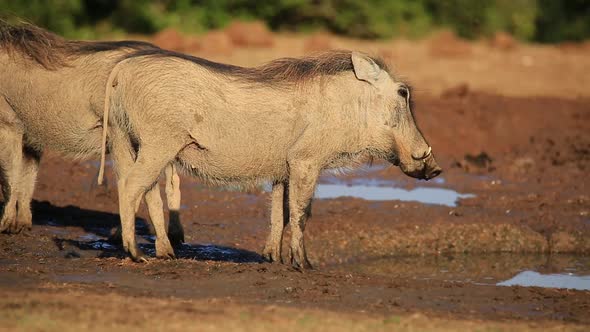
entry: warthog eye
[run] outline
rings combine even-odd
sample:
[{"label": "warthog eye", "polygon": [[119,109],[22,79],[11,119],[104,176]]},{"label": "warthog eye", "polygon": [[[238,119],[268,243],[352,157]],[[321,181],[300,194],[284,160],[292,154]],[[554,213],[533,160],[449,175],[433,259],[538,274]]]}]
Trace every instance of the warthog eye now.
[{"label": "warthog eye", "polygon": [[407,88],[402,86],[402,87],[399,88],[397,92],[398,92],[398,95],[406,99],[408,98],[409,92]]}]

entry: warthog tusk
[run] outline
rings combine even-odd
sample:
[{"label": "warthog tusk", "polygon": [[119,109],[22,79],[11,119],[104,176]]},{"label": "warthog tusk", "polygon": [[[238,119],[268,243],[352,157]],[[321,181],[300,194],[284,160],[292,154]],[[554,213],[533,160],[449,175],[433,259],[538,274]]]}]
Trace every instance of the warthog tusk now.
[{"label": "warthog tusk", "polygon": [[429,155],[430,157],[432,153],[432,149],[429,145],[428,150],[422,157],[414,157],[412,154],[412,158],[415,160],[423,160],[429,157]]}]

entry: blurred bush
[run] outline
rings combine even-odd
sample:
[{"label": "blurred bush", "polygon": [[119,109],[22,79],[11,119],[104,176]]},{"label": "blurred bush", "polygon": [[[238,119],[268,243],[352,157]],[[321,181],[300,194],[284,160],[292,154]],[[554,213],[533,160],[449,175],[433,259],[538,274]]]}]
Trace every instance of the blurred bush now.
[{"label": "blurred bush", "polygon": [[481,36],[489,36],[496,32],[501,31],[507,32],[522,40],[532,40],[535,32],[535,21],[538,11],[537,0],[481,0],[477,1],[467,0],[448,0],[444,1],[428,0],[425,3],[427,9],[434,19],[436,24],[449,27],[454,30],[459,36],[472,39]]},{"label": "blurred bush", "polygon": [[547,0],[538,0],[539,12],[536,22],[535,40],[543,42],[557,42],[565,40],[569,40],[578,41],[588,39],[590,35],[590,1],[586,0],[569,0],[565,1]]},{"label": "blurred bush", "polygon": [[396,36],[418,37],[440,27],[452,28],[460,37],[473,38],[491,35],[498,31],[507,32],[522,40],[549,42],[587,39],[590,35],[590,1],[586,0],[403,0],[30,0],[26,1],[0,0],[0,14],[21,17],[68,37],[77,38],[92,38],[108,32],[116,31],[130,33],[152,33],[168,27],[174,27],[186,32],[197,33],[226,26],[232,19],[261,20],[273,29],[295,31],[326,30],[338,34],[362,38],[384,38]]}]

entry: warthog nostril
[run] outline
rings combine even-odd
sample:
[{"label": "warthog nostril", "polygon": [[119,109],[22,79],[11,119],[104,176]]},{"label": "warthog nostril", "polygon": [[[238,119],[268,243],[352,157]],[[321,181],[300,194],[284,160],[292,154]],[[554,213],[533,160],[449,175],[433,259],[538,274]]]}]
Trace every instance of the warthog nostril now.
[{"label": "warthog nostril", "polygon": [[432,153],[432,148],[429,146],[427,151],[421,157],[417,157],[412,154],[412,158],[415,160],[423,160],[429,157]]},{"label": "warthog nostril", "polygon": [[427,180],[431,179],[436,177],[442,173],[442,169],[440,167],[436,167],[435,169],[428,171],[426,171],[425,178]]}]

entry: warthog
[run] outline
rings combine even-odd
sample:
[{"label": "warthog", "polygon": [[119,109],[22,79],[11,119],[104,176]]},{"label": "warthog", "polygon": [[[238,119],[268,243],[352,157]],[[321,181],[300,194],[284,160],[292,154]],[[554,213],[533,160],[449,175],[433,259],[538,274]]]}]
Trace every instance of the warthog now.
[{"label": "warthog", "polygon": [[303,234],[310,204],[319,174],[324,169],[354,165],[368,157],[383,158],[400,167],[403,172],[412,177],[427,179],[437,176],[441,171],[435,160],[430,147],[416,126],[411,110],[411,96],[409,87],[394,76],[382,62],[361,53],[345,51],[331,52],[312,57],[279,59],[259,67],[246,68],[217,63],[203,59],[161,50],[146,50],[131,54],[114,68],[107,83],[104,123],[110,137],[110,149],[116,163],[128,153],[124,147],[130,142],[117,142],[121,138],[130,138],[140,146],[135,163],[121,170],[118,182],[120,211],[124,246],[134,257],[141,254],[136,245],[134,233],[134,207],[138,199],[155,184],[162,169],[172,162],[188,173],[214,184],[239,183],[267,180],[273,183],[272,194],[271,231],[265,245],[264,256],[272,261],[281,260],[281,244],[284,225],[291,222],[290,262],[301,269],[310,267],[305,249]]},{"label": "warthog", "polygon": [[[102,115],[106,82],[110,72],[123,55],[140,50],[159,50],[155,45],[137,41],[97,42],[69,41],[30,24],[11,25],[0,19],[0,181],[5,202],[0,222],[0,232],[17,233],[32,226],[30,206],[42,151],[47,147],[75,158],[86,158],[98,156],[101,150]],[[166,170],[168,202],[173,217],[177,218],[180,205],[178,179],[171,164]],[[155,187],[145,195],[152,219],[163,218],[159,188]],[[182,229],[177,221],[171,217],[170,237],[178,242],[183,240]],[[127,157],[119,160],[118,169],[123,169],[134,163],[134,146],[127,146]],[[163,257],[172,256],[174,252],[166,239],[159,244],[157,255]],[[156,231],[166,234],[165,230],[156,227]]]}]

